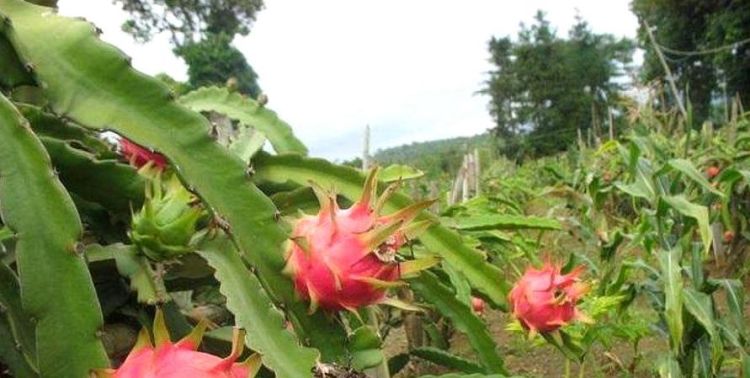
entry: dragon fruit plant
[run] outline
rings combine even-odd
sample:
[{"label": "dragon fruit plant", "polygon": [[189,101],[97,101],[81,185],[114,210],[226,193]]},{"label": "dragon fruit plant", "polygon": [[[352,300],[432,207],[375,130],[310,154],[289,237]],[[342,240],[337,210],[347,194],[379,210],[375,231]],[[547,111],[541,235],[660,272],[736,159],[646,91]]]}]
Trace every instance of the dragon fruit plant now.
[{"label": "dragon fruit plant", "polygon": [[[105,376],[126,377],[172,374],[179,376],[251,376],[253,369],[234,363],[243,345],[259,355],[253,359],[280,378],[312,377],[317,368],[334,365],[346,370],[388,369],[382,350],[383,304],[399,305],[398,311],[433,311],[449,318],[468,337],[477,353],[479,370],[491,374],[507,373],[485,323],[472,312],[469,301],[459,300],[445,274],[449,269],[497,308],[506,308],[509,287],[500,268],[425,209],[431,202],[415,202],[400,192],[397,180],[307,157],[307,150],[284,121],[260,102],[220,87],[202,88],[177,98],[163,83],[134,70],[122,52],[98,40],[96,28],[86,21],[58,16],[54,10],[21,0],[1,0],[0,9],[0,167],[0,372],[19,377],[87,377],[93,371]],[[161,303],[170,335],[185,336],[192,321],[208,323],[203,352],[195,351],[197,339],[169,342],[158,315],[152,344],[143,334],[134,349],[136,324],[142,323],[154,304]],[[233,131],[220,139],[205,113],[226,117]],[[387,289],[407,285],[418,303],[397,302]],[[119,135],[119,156],[100,134],[105,130]],[[230,340],[227,335],[234,326],[243,328],[247,335]],[[315,213],[286,222],[302,207]],[[233,348],[228,360],[213,356]],[[130,355],[118,366],[119,357],[132,348]],[[314,186],[319,203],[310,202]],[[260,148],[268,142],[273,153]],[[320,188],[336,188],[336,195]]]}]

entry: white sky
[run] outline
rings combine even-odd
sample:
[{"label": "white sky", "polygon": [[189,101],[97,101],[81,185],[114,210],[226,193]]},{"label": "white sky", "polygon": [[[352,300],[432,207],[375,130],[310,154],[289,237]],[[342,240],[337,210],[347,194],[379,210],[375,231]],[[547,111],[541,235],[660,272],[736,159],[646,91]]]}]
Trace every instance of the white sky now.
[{"label": "white sky", "polygon": [[[546,11],[548,19],[561,35],[567,35],[577,9],[595,32],[634,37],[638,22],[629,9],[629,0],[470,0],[461,2],[441,0],[266,0],[266,8],[260,12],[249,36],[236,39],[234,43],[244,54],[260,77],[259,84],[270,100],[268,106],[292,125],[296,134],[310,149],[312,155],[335,159],[349,159],[361,153],[362,133],[366,123],[372,128],[371,151],[411,142],[478,134],[494,125],[487,111],[487,97],[476,95],[491,68],[488,62],[487,41],[493,36],[516,35],[520,22],[531,23],[537,8]],[[133,58],[133,66],[149,74],[164,72],[179,80],[186,80],[186,65],[178,58],[174,57],[166,35],[159,36],[146,45],[140,45],[119,29],[127,15],[110,1],[59,0],[60,14],[87,18],[103,30],[102,38],[118,47]]]}]

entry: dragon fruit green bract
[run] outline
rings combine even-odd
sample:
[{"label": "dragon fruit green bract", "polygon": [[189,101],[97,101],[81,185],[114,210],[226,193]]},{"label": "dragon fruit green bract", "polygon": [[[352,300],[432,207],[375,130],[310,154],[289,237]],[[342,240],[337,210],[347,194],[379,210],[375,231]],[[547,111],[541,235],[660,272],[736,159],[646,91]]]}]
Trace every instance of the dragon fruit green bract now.
[{"label": "dragon fruit green bract", "polygon": [[164,320],[162,312],[157,310],[154,322],[154,344],[152,344],[148,331],[144,329],[140,332],[137,342],[124,362],[118,369],[102,369],[94,370],[91,375],[95,378],[244,378],[253,378],[260,367],[260,357],[256,354],[249,357],[245,362],[240,363],[234,362],[241,356],[244,346],[244,332],[239,329],[235,329],[231,354],[224,359],[207,353],[196,351],[200,342],[207,323],[201,323],[187,336],[176,343],[171,342]]},{"label": "dragon fruit green bract", "polygon": [[528,268],[524,274],[511,290],[509,296],[510,303],[513,315],[519,320],[523,327],[533,332],[551,332],[570,322],[575,319],[586,319],[576,307],[577,302],[589,289],[588,285],[581,282],[579,277],[583,270],[583,265],[566,274],[561,274],[560,266],[554,266],[547,262],[541,269]]},{"label": "dragon fruit green bract", "polygon": [[161,170],[164,170],[168,164],[166,157],[160,153],[151,151],[125,138],[119,138],[119,144],[120,152],[131,164],[137,168],[141,168],[150,162],[155,167]]},{"label": "dragon fruit green bract", "polygon": [[321,205],[319,213],[313,216],[305,216],[295,222],[288,250],[286,272],[292,276],[299,296],[311,302],[311,312],[319,306],[327,310],[355,309],[364,306],[381,302],[385,297],[386,288],[400,284],[398,280],[403,272],[409,269],[395,261],[396,252],[406,241],[411,232],[424,226],[423,222],[410,223],[419,212],[430,205],[431,201],[420,202],[389,215],[379,215],[381,207],[397,186],[390,186],[373,205],[377,184],[377,169],[373,169],[368,176],[363,193],[359,200],[347,209],[340,209],[333,194],[324,192],[321,188],[314,188]]}]

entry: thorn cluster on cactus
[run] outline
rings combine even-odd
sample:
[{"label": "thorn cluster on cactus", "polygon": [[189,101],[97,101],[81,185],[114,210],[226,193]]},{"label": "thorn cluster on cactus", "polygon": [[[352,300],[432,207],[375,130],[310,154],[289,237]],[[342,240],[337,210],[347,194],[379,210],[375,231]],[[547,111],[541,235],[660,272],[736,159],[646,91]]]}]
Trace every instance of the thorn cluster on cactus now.
[{"label": "thorn cluster on cactus", "polygon": [[286,273],[292,276],[298,296],[310,302],[311,312],[320,307],[326,310],[335,311],[345,309],[353,311],[360,307],[383,302],[385,298],[387,288],[401,285],[400,279],[403,275],[424,269],[435,263],[434,259],[414,260],[400,263],[396,261],[396,252],[406,241],[431,225],[430,221],[412,222],[419,212],[431,205],[433,201],[419,202],[388,215],[380,214],[385,203],[396,189],[398,184],[393,184],[376,200],[378,170],[375,168],[369,172],[362,195],[352,206],[346,209],[339,208],[334,193],[328,192],[311,183],[320,203],[320,212],[312,216],[306,215],[295,221],[287,252]]},{"label": "thorn cluster on cactus", "polygon": [[589,321],[588,317],[578,310],[576,306],[579,300],[589,289],[589,285],[579,279],[585,267],[580,266],[565,274],[561,274],[561,267],[548,262],[540,269],[529,267],[508,294],[512,313],[519,321],[523,327],[533,333],[545,333],[554,331],[574,320]]},{"label": "thorn cluster on cactus", "polygon": [[163,313],[157,309],[154,321],[153,332],[154,338],[153,342],[147,330],[142,328],[135,345],[122,365],[116,369],[96,369],[91,372],[91,378],[250,378],[254,377],[261,365],[260,355],[254,354],[241,363],[235,362],[241,357],[244,347],[244,331],[235,327],[231,353],[225,359],[206,353],[197,351],[206,327],[206,322],[199,323],[188,336],[175,343],[171,341],[164,319]]},{"label": "thorn cluster on cactus", "polygon": [[168,162],[165,156],[157,152],[145,148],[123,137],[119,138],[119,149],[122,156],[126,158],[130,164],[137,168],[142,168],[151,162],[151,165],[159,170],[164,170],[168,166]]}]

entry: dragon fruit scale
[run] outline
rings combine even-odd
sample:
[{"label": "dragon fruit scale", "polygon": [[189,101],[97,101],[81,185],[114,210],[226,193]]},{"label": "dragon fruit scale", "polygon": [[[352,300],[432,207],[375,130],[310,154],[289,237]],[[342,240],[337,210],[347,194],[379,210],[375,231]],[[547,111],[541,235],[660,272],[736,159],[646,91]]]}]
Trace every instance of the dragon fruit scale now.
[{"label": "dragon fruit scale", "polygon": [[523,327],[532,332],[546,333],[554,331],[574,320],[588,321],[587,317],[576,308],[577,301],[590,289],[588,285],[580,281],[580,276],[583,272],[584,266],[577,267],[567,274],[561,274],[561,267],[547,263],[540,269],[528,268],[509,293],[509,299],[512,313],[520,322]]},{"label": "dragon fruit scale", "polygon": [[383,302],[387,288],[400,285],[399,279],[403,276],[428,267],[436,262],[429,259],[396,262],[396,252],[411,237],[429,227],[430,221],[412,222],[419,212],[429,206],[432,201],[416,203],[389,215],[380,215],[380,211],[387,199],[397,189],[397,184],[393,184],[376,201],[377,181],[377,168],[370,171],[361,197],[351,207],[344,209],[339,208],[335,195],[312,185],[320,203],[320,212],[316,215],[306,215],[295,221],[287,252],[285,272],[292,276],[297,294],[303,299],[309,301],[311,313],[319,306],[325,310],[334,311],[345,309],[353,311],[360,307]]},{"label": "dragon fruit scale", "polygon": [[254,354],[240,364],[235,361],[241,356],[244,346],[244,331],[236,328],[234,332],[232,350],[229,356],[223,359],[197,350],[206,327],[206,322],[202,322],[186,337],[175,343],[171,342],[164,320],[162,312],[157,310],[154,322],[154,344],[145,328],[141,331],[135,346],[120,367],[116,369],[96,369],[91,372],[91,378],[246,378],[253,378],[261,366],[260,355]]}]

